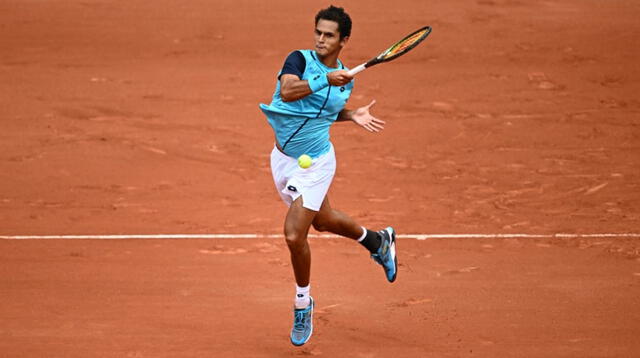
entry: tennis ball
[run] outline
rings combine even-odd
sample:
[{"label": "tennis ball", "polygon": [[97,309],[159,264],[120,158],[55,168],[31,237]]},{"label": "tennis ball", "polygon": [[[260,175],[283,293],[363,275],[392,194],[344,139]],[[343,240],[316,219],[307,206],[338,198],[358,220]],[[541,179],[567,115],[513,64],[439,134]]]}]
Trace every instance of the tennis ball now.
[{"label": "tennis ball", "polygon": [[309,155],[303,154],[298,159],[298,163],[301,168],[305,169],[309,168],[312,164],[312,159]]}]

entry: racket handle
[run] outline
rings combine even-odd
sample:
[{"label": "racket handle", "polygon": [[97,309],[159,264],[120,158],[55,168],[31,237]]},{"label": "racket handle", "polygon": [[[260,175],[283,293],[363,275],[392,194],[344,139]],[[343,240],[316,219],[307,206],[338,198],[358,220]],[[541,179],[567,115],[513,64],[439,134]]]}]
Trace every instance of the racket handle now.
[{"label": "racket handle", "polygon": [[353,76],[358,73],[362,71],[366,68],[365,65],[366,64],[363,64],[359,65],[354,68],[349,70],[348,73],[351,76]]}]

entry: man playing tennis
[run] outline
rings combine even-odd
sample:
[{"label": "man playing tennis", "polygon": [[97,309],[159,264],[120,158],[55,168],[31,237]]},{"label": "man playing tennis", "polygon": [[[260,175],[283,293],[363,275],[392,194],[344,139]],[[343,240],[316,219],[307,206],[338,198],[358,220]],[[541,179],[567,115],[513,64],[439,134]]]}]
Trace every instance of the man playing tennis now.
[{"label": "man playing tennis", "polygon": [[[377,132],[383,128],[385,122],[372,116],[369,112],[375,101],[366,106],[353,110],[344,109],[353,88],[353,78],[338,58],[341,51],[348,41],[351,30],[351,18],[342,8],[331,6],[320,11],[315,18],[315,50],[295,50],[287,58],[280,72],[271,105],[259,105],[275,133],[275,146],[271,154],[271,168],[276,187],[283,201],[289,206],[284,225],[284,233],[290,253],[296,284],[293,326],[290,337],[293,344],[297,346],[305,344],[312,335],[314,302],[310,295],[310,274],[311,256],[307,237],[310,225],[319,231],[326,231],[356,240],[369,250],[373,259],[383,267],[387,280],[392,283],[396,278],[397,264],[395,243],[396,235],[392,226],[378,232],[365,229],[347,215],[331,207],[327,193],[335,173],[336,163],[334,148],[329,139],[329,128],[335,121],[352,121],[371,132]],[[302,153],[312,157],[312,165],[306,169],[301,168],[296,160]]]}]

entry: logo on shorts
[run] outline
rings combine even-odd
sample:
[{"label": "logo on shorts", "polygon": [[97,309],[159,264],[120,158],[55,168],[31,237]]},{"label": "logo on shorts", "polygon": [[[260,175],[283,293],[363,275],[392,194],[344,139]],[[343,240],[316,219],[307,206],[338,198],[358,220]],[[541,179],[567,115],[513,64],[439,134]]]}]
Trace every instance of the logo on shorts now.
[{"label": "logo on shorts", "polygon": [[287,186],[287,188],[288,190],[293,192],[297,192],[297,188],[295,186],[291,185]]}]

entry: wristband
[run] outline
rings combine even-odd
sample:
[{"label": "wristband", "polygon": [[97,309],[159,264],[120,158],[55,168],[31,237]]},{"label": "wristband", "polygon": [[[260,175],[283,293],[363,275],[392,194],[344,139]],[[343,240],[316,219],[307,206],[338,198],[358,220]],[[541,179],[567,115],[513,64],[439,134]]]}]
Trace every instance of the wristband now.
[{"label": "wristband", "polygon": [[312,92],[316,92],[325,88],[329,86],[328,78],[326,74],[320,74],[322,75],[317,75],[308,79],[308,84]]}]

